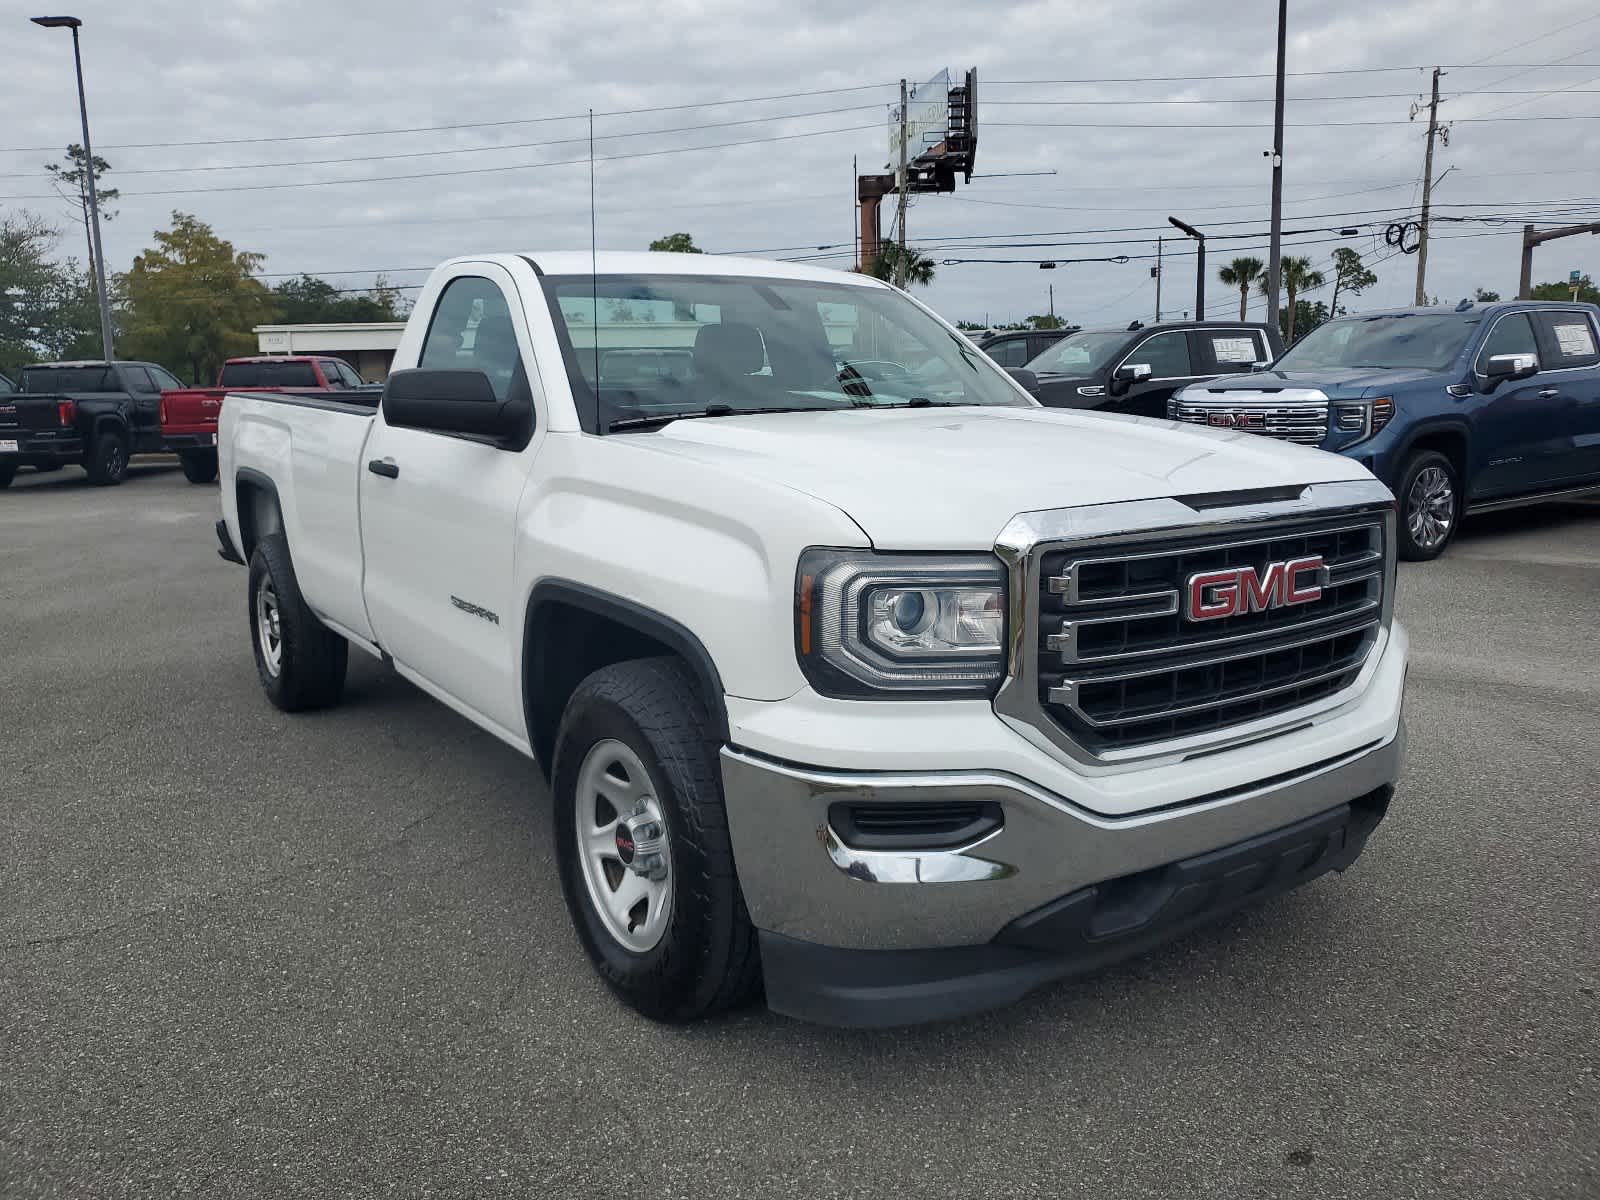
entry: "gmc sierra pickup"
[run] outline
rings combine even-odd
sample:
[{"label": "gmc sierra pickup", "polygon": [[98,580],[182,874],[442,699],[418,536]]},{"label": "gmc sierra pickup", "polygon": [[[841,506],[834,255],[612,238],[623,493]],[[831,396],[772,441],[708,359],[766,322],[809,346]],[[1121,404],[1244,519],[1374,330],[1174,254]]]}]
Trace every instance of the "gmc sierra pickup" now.
[{"label": "gmc sierra pickup", "polygon": [[81,464],[93,485],[121,484],[131,455],[165,450],[157,412],[162,389],[183,386],[158,363],[83,361],[28,365],[22,369],[20,391],[0,399],[0,489],[10,485],[20,465],[48,471],[71,463]]},{"label": "gmc sierra pickup", "polygon": [[229,358],[220,369],[216,387],[163,391],[159,411],[160,426],[165,443],[178,454],[186,477],[193,483],[210,483],[217,479],[216,439],[218,418],[224,397],[230,392],[273,391],[292,393],[337,392],[352,400],[362,396],[370,407],[377,404],[382,385],[366,384],[348,363],[334,357],[277,355]]},{"label": "gmc sierra pickup", "polygon": [[559,878],[583,949],[615,993],[651,1018],[685,1021],[764,994],[774,1010],[821,1022],[877,1026],[967,1014],[1154,945],[1223,912],[1352,864],[1386,811],[1401,762],[1407,638],[1394,618],[1393,497],[1350,459],[1228,431],[1043,408],[969,341],[909,296],[874,280],[791,264],[697,255],[549,253],[453,259],[432,274],[404,333],[378,411],[330,395],[230,395],[220,416],[221,555],[248,564],[248,627],[261,686],[280,709],[307,710],[338,701],[353,645],[537,762],[549,780]]},{"label": "gmc sierra pickup", "polygon": [[1600,488],[1600,310],[1589,304],[1517,301],[1483,305],[1464,300],[1458,306],[1363,313],[1327,322],[1290,348],[1267,372],[1191,384],[1168,401],[1167,414],[1176,420],[1246,431],[1335,451],[1357,460],[1391,488],[1399,500],[1398,552],[1406,560],[1431,560],[1444,551],[1465,514],[1530,504]]}]

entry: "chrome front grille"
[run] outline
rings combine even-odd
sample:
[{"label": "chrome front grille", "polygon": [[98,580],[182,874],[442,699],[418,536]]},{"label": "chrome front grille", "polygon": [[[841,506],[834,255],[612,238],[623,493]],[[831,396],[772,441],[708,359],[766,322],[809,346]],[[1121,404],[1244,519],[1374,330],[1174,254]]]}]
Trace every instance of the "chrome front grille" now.
[{"label": "chrome front grille", "polygon": [[[1283,712],[1339,692],[1353,683],[1374,643],[1384,610],[1385,564],[1382,523],[1377,517],[1333,519],[1246,537],[1227,535],[1079,551],[1065,549],[1046,552],[1041,559],[1038,686],[1042,707],[1072,738],[1091,750],[1119,749],[1210,732]],[[1193,620],[1182,611],[1187,580],[1198,574],[1243,566],[1262,573],[1269,563],[1320,557],[1319,596],[1310,602],[1203,621]]]},{"label": "chrome front grille", "polygon": [[1257,395],[1248,400],[1196,400],[1191,397],[1168,402],[1168,419],[1210,427],[1254,433],[1311,446],[1320,446],[1328,434],[1329,406],[1327,400],[1265,400]]},{"label": "chrome front grille", "polygon": [[[1369,480],[1106,504],[1018,514],[997,539],[996,551],[1009,566],[1011,583],[1007,677],[995,699],[997,713],[1032,726],[1074,760],[1108,765],[1160,756],[1197,754],[1295,729],[1346,702],[1382,641],[1392,611],[1394,509],[1388,489]],[[1203,578],[1219,571],[1251,600],[1208,620],[1202,610],[1231,585]],[[1297,594],[1274,592],[1275,566],[1308,559],[1289,574]]]}]

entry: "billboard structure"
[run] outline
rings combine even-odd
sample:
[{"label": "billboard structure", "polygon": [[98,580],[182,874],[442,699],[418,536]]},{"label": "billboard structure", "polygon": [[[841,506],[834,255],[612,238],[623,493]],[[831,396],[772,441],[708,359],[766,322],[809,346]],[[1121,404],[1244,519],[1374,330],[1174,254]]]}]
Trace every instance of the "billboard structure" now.
[{"label": "billboard structure", "polygon": [[857,195],[860,211],[860,270],[870,272],[880,255],[881,237],[880,207],[884,196],[900,196],[900,240],[903,244],[904,200],[910,195],[954,192],[958,174],[967,182],[971,180],[977,145],[976,69],[966,71],[958,85],[947,68],[926,82],[905,89],[906,103],[890,108],[888,126],[891,173],[857,177]]}]

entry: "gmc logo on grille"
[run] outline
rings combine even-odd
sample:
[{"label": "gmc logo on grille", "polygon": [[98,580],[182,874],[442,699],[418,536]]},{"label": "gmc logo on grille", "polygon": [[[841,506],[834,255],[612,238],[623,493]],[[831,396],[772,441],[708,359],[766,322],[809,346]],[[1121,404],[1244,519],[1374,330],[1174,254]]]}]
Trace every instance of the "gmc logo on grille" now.
[{"label": "gmc logo on grille", "polygon": [[1257,412],[1213,412],[1208,414],[1208,424],[1213,427],[1249,430],[1257,430],[1265,428],[1265,414]]},{"label": "gmc logo on grille", "polygon": [[1281,607],[1309,603],[1321,597],[1324,560],[1321,555],[1270,563],[1260,572],[1249,566],[1194,573],[1188,577],[1186,588],[1186,618],[1191,621],[1213,620]]}]

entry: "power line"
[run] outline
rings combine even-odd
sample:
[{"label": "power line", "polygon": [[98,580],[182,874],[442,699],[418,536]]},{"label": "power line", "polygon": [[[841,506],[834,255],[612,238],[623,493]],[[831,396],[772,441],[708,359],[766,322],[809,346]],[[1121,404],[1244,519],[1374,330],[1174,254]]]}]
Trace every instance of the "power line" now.
[{"label": "power line", "polygon": [[[349,156],[316,160],[300,160],[187,167],[118,169],[116,175],[172,174],[330,165],[358,162],[424,158],[461,154],[472,154],[540,148],[549,146],[587,143],[587,135],[533,142],[373,155]],[[610,140],[660,135],[800,119],[851,112],[878,107],[874,105],[855,105],[807,112],[599,135],[594,140]],[[23,172],[0,174],[0,178],[31,178],[54,177],[52,172]]]},{"label": "power line", "polygon": [[[1272,104],[1275,97],[1247,97],[1213,98],[1097,99],[997,100],[985,98],[982,103],[986,106],[1164,106],[1242,104]],[[1551,89],[1473,89],[1472,95],[1515,95],[1536,97],[1561,92],[1576,94],[1600,94],[1600,89],[1577,90],[1581,85],[1592,80],[1580,80],[1569,88]],[[1289,103],[1321,102],[1359,100],[1414,99],[1414,92],[1285,97]]]},{"label": "power line", "polygon": [[[296,189],[354,184],[395,182],[434,178],[475,175],[588,163],[590,159],[586,156],[573,159],[396,175],[183,189],[163,189],[122,192],[120,199],[143,196],[166,196]],[[876,124],[821,130],[651,151],[642,151],[595,157],[595,162],[612,162],[784,141],[880,128]],[[51,194],[1,195],[0,200],[50,199]]]},{"label": "power line", "polygon": [[[1181,131],[1204,130],[1259,130],[1261,126],[1253,122],[1211,123],[1099,123],[1061,122],[986,122],[986,128],[1055,128],[1176,130]],[[1450,124],[1548,121],[1590,120],[1600,119],[1600,114],[1574,114],[1512,117],[1451,118]],[[1295,127],[1301,129],[1310,129],[1332,127],[1379,127],[1398,126],[1404,123],[1396,119],[1387,120],[1321,121]]]},{"label": "power line", "polygon": [[[121,150],[250,144],[334,139],[352,137],[382,136],[501,127],[586,119],[590,115],[586,112],[500,120],[397,128],[354,130],[308,134],[101,145],[100,149]],[[671,105],[654,105],[637,108],[595,112],[594,116],[603,118],[633,116],[661,112],[681,111],[881,89],[898,84],[878,83]],[[59,150],[60,146],[29,146],[25,147],[0,147],[0,152],[50,152]]]}]

